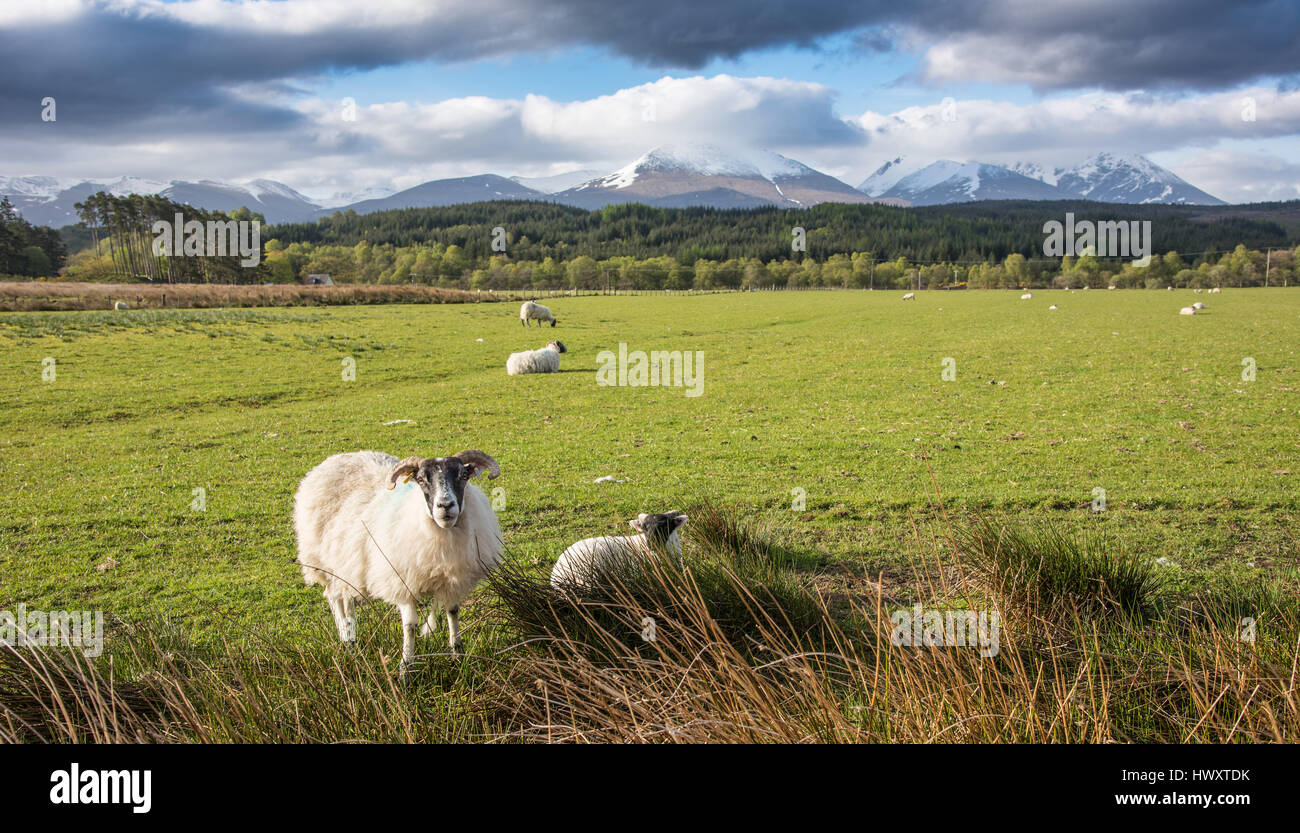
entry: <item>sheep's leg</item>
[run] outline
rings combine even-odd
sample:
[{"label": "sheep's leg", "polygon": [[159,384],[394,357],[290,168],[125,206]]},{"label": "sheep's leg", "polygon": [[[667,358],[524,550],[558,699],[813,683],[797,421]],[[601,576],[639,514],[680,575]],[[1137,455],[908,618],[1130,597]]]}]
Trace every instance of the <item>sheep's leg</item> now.
[{"label": "sheep's leg", "polygon": [[414,603],[398,604],[401,616],[403,629],[403,638],[402,659],[400,669],[401,677],[405,679],[414,662],[415,650],[415,643],[418,632],[419,624],[418,608]]},{"label": "sheep's leg", "polygon": [[357,631],[355,609],[355,598],[349,596],[343,598],[341,602],[345,631],[346,635],[343,636],[343,641],[349,643],[355,643]]},{"label": "sheep's leg", "polygon": [[459,618],[459,606],[453,606],[447,612],[447,618],[449,630],[449,643],[453,656],[458,655],[462,648],[462,643],[460,635]]},{"label": "sheep's leg", "polygon": [[437,628],[437,619],[438,609],[435,607],[428,616],[421,630],[420,635],[425,636],[429,635],[435,632]]},{"label": "sheep's leg", "polygon": [[355,637],[355,627],[349,630],[345,607],[346,603],[342,597],[326,596],[334,619],[340,640],[345,643],[352,641]]}]

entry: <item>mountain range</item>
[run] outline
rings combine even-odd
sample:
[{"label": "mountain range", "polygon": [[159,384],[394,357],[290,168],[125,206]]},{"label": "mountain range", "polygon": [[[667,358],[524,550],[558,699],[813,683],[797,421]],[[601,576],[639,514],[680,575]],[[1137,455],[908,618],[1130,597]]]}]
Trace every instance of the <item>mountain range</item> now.
[{"label": "mountain range", "polygon": [[857,187],[860,191],[872,196],[905,200],[912,205],[936,205],[985,199],[1078,200],[1132,204],[1162,203],[1169,204],[1224,205],[1223,201],[1191,185],[1174,174],[1141,156],[1101,152],[1072,167],[1049,169],[1035,162],[1017,162],[1005,167],[977,162],[961,163],[948,160],[928,161],[897,157],[886,162]]},{"label": "mountain range", "polygon": [[1002,166],[974,161],[918,160],[900,156],[884,162],[856,188],[790,158],[768,151],[738,151],[700,143],[659,146],[618,170],[600,177],[587,170],[541,178],[509,177],[491,174],[430,181],[396,193],[373,188],[356,195],[338,194],[326,202],[316,202],[283,183],[258,178],[238,185],[208,180],[161,182],[130,177],[74,181],[45,176],[0,177],[0,195],[6,195],[28,222],[58,227],[77,222],[74,204],[95,192],[154,194],[209,210],[229,211],[242,206],[263,214],[271,223],[311,221],[338,211],[352,210],[362,214],[401,208],[439,206],[488,200],[539,200],[591,209],[633,201],[661,207],[707,206],[716,208],[805,207],[827,202],[928,206],[980,200],[1086,200],[1132,204],[1158,203],[1220,205],[1225,203],[1141,156],[1101,152],[1074,166],[1050,168],[1028,161]]}]

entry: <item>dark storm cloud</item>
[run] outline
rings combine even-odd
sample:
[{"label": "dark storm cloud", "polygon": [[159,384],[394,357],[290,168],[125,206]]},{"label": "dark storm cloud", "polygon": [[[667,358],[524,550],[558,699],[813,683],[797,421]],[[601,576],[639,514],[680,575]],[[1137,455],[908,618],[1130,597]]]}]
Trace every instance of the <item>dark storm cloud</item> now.
[{"label": "dark storm cloud", "polygon": [[0,92],[0,122],[10,134],[39,130],[40,99],[56,97],[61,130],[94,131],[107,140],[119,126],[131,132],[150,124],[176,134],[285,129],[302,118],[280,104],[284,81],[332,70],[361,70],[425,59],[452,61],[592,45],[650,66],[687,69],[772,46],[816,47],[826,36],[849,32],[863,51],[879,52],[901,47],[921,54],[917,77],[938,85],[954,81],[1026,82],[1039,89],[1219,89],[1261,77],[1300,73],[1300,5],[1292,0],[1252,0],[1231,4],[1201,0],[1098,0],[1027,5],[1023,2],[863,2],[859,0],[716,0],[626,0],[490,0],[442,4],[436,17],[407,19],[407,8],[369,0],[366,19],[303,3],[233,6],[201,17],[187,6],[95,4],[56,22],[24,22],[21,12],[7,12],[11,22],[0,30],[0,54],[5,55],[6,77]]}]

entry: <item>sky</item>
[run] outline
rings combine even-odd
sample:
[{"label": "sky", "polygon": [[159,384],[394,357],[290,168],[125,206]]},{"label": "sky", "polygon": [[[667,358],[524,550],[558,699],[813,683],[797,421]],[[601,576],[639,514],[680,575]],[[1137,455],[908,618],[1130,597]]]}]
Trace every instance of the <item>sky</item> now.
[{"label": "sky", "polygon": [[1300,198],[1300,0],[1120,0],[881,2],[874,0],[228,0],[6,0],[0,7],[0,176],[44,175],[71,179],[134,176],[157,180],[280,181],[314,198],[410,187],[431,179],[487,173],[541,177],[581,169],[609,173],[659,144],[692,142],[777,151],[855,185],[893,157],[1069,166],[1099,151],[1143,155],[1230,203]]}]

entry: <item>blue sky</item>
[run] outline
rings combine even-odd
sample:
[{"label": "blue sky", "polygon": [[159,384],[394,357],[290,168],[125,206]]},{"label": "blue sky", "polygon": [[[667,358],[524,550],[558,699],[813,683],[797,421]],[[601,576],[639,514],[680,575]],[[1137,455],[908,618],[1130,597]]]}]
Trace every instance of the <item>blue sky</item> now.
[{"label": "blue sky", "polygon": [[[53,0],[0,6],[0,51],[9,58],[0,96],[0,176],[106,177],[128,174],[156,179],[279,180],[314,197],[407,187],[429,179],[487,172],[536,176],[580,169],[613,171],[659,143],[700,142],[776,150],[855,184],[891,157],[1069,165],[1100,151],[1147,155],[1199,187],[1231,201],[1300,198],[1300,5],[1293,0],[1070,0],[1030,5],[1019,0],[886,2],[882,0],[622,0],[366,0]],[[59,103],[56,122],[38,118],[46,96]]]}]

